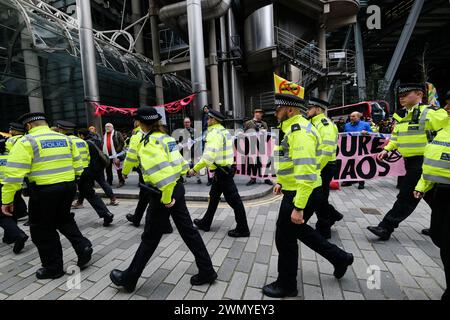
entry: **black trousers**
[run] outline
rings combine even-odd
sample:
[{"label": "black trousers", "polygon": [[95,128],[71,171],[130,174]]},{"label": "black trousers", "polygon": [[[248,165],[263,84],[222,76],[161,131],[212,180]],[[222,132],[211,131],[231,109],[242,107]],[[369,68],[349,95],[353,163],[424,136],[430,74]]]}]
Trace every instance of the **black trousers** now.
[{"label": "black trousers", "polygon": [[[423,156],[418,156],[414,157],[408,157],[404,158],[405,162],[406,174],[403,179],[397,199],[392,208],[380,223],[379,226],[383,227],[392,232],[398,227],[400,223],[410,216],[417,206],[420,201],[421,200],[414,197],[413,193],[417,184],[420,179],[422,172]],[[424,197],[424,199],[432,208],[432,192],[427,192]]]},{"label": "black trousers", "polygon": [[316,209],[318,204],[323,200],[323,195],[321,187],[317,187],[312,193],[304,210],[304,217],[305,223],[300,225],[294,224],[291,220],[291,215],[294,208],[293,200],[297,191],[283,191],[284,195],[281,204],[278,219],[276,225],[276,232],[275,236],[276,246],[279,253],[278,262],[278,280],[282,286],[288,289],[295,289],[297,285],[298,255],[298,240],[322,256],[335,266],[337,264],[346,257],[345,252],[335,245],[329,242],[316,230],[306,223],[311,217]]},{"label": "black trousers", "polygon": [[[140,187],[139,193],[139,197],[137,205],[135,209],[134,218],[135,222],[140,222],[146,210],[150,203],[151,198],[151,194],[150,193],[147,189]],[[144,184],[145,183],[141,172],[139,168],[138,170],[139,182]]]},{"label": "black trousers", "polygon": [[226,174],[217,169],[215,173],[209,195],[209,202],[207,210],[202,220],[205,225],[209,226],[211,225],[218,206],[220,201],[220,198],[223,192],[226,201],[234,211],[237,226],[236,227],[237,230],[245,232],[249,231],[245,209],[232,175]]},{"label": "black trousers", "polygon": [[105,204],[102,200],[96,193],[94,189],[94,178],[89,170],[85,170],[81,176],[78,182],[78,189],[81,197],[86,199],[91,205],[99,217],[102,218],[108,215],[109,211]]},{"label": "black trousers", "polygon": [[[112,189],[110,185],[106,182],[105,177],[103,170],[97,173],[93,173],[92,172],[94,181],[98,183],[100,187],[104,190],[106,196],[111,199],[115,197],[115,196]],[[78,196],[78,202],[83,204],[84,198],[80,193]]]},{"label": "black trousers", "polygon": [[[106,174],[107,178],[106,179],[109,185],[112,185],[113,179],[113,161],[111,158],[110,161],[109,165],[105,168],[106,170]],[[124,183],[125,181],[122,175],[122,169],[117,170],[117,172],[119,182]]]},{"label": "black trousers", "polygon": [[76,192],[76,186],[75,182],[66,182],[50,185],[38,186],[30,183],[29,217],[31,238],[38,250],[43,267],[56,272],[63,270],[63,257],[62,248],[58,231],[66,237],[71,243],[78,255],[82,253],[84,248],[91,245],[90,241],[82,235],[74,219],[74,215],[70,212],[71,204]]},{"label": "black trousers", "polygon": [[450,301],[450,295],[449,291],[450,285],[450,200],[450,185],[437,185],[435,189],[432,193],[433,198],[430,230],[433,243],[440,248],[441,257],[444,267],[446,282],[446,290],[442,298],[444,300]]},{"label": "black trousers", "polygon": [[318,215],[318,221],[316,225],[316,228],[324,230],[329,229],[332,223],[332,221],[336,221],[338,216],[341,214],[329,203],[330,183],[334,176],[336,169],[336,162],[329,162],[321,171],[322,184],[323,202],[318,205],[318,209],[324,212]]},{"label": "black trousers", "polygon": [[160,197],[156,196],[152,196],[146,217],[146,221],[141,243],[130,265],[124,274],[126,282],[136,282],[142,273],[147,263],[153,254],[161,239],[170,215],[173,219],[176,226],[182,238],[194,256],[200,274],[209,275],[214,271],[210,257],[205,245],[198,231],[193,224],[184,198],[185,192],[183,184],[178,182],[173,193],[173,197],[176,201],[175,205],[169,209],[164,206],[160,201]]},{"label": "black trousers", "polygon": [[[18,217],[17,213],[21,213],[23,210],[22,204],[25,206],[25,213],[26,211],[26,206],[24,201],[21,195],[21,190],[15,193],[13,205],[14,203],[14,211],[12,217],[7,216],[0,212],[0,226],[4,231],[3,239],[2,239],[4,243],[9,244],[13,243],[19,238],[26,234],[20,229],[17,224],[17,217]],[[2,186],[0,183],[0,207],[2,203],[1,196]]]}]

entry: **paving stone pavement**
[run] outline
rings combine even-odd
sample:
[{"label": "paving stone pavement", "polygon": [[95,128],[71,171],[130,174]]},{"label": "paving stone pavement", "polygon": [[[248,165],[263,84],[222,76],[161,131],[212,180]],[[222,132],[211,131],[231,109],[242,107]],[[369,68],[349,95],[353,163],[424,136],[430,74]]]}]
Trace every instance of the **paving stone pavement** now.
[{"label": "paving stone pavement", "polygon": [[[276,279],[277,273],[277,252],[274,240],[275,225],[280,201],[279,197],[268,196],[264,198],[245,202],[251,234],[249,238],[230,239],[225,233],[234,225],[234,212],[225,204],[221,202],[210,232],[201,232],[218,274],[218,280],[212,285],[192,287],[188,281],[197,270],[193,257],[175,229],[173,234],[165,235],[138,283],[137,290],[131,295],[114,286],[109,279],[109,272],[114,268],[125,269],[129,264],[139,243],[143,227],[135,228],[125,220],[125,214],[133,212],[137,200],[122,200],[120,206],[110,208],[115,215],[114,225],[104,228],[102,222],[88,205],[85,209],[74,211],[81,231],[94,243],[94,253],[91,265],[79,274],[71,274],[55,280],[36,280],[34,273],[41,264],[35,247],[30,240],[21,254],[13,255],[11,246],[0,244],[0,299],[81,299],[96,300],[111,299],[115,300],[138,299],[271,299],[261,294],[262,286]],[[422,201],[416,210],[400,227],[387,242],[379,241],[365,228],[369,225],[377,224],[394,203],[397,192],[394,179],[385,179],[377,181],[367,181],[365,190],[359,190],[354,186],[331,192],[330,200],[344,215],[344,219],[333,226],[331,242],[354,254],[355,261],[342,280],[337,280],[332,276],[333,268],[327,261],[304,245],[299,245],[298,297],[289,299],[375,300],[394,299],[440,299],[444,289],[445,280],[439,252],[428,237],[421,235],[420,230],[429,226],[430,208]],[[71,270],[77,258],[67,239],[61,237],[64,250],[65,268]],[[203,215],[207,204],[203,202],[187,202],[193,219]],[[369,215],[362,212],[361,207],[378,209],[383,215]],[[314,224],[316,220],[314,216],[309,223]],[[377,273],[379,277],[379,288],[376,279]],[[30,229],[22,227],[28,234]],[[77,278],[81,281],[77,287]]]}]

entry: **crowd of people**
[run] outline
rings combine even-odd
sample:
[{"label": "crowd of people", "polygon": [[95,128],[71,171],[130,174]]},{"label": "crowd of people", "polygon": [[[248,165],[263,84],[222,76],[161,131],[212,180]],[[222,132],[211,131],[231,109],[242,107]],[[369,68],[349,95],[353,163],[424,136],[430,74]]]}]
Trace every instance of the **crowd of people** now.
[{"label": "crowd of people", "polygon": [[[154,253],[163,235],[173,231],[169,218],[173,219],[182,239],[194,256],[198,271],[189,281],[193,286],[213,283],[217,278],[210,255],[198,230],[209,232],[222,194],[234,212],[236,227],[228,231],[227,236],[237,238],[250,236],[246,210],[234,181],[235,169],[232,135],[224,126],[225,116],[216,110],[205,110],[207,131],[202,142],[202,155],[190,163],[180,154],[179,141],[168,135],[155,108],[143,106],[136,111],[134,132],[128,139],[117,132],[112,124],[106,124],[104,137],[98,135],[94,128],[82,129],[75,135],[75,124],[65,121],[56,121],[51,130],[44,113],[28,113],[21,116],[10,128],[12,139],[0,139],[0,178],[1,206],[0,225],[4,230],[3,242],[13,245],[13,252],[19,255],[29,237],[17,224],[18,218],[28,214],[31,238],[38,250],[42,267],[35,272],[38,279],[55,279],[63,276],[63,253],[59,233],[63,234],[71,243],[78,257],[77,265],[81,269],[88,267],[93,253],[92,242],[81,233],[70,207],[81,206],[85,197],[106,227],[112,224],[114,217],[106,205],[96,194],[93,187],[96,180],[103,188],[109,189],[113,181],[112,167],[117,171],[119,185],[123,185],[132,170],[138,171],[140,184],[139,199],[134,214],[127,214],[126,219],[138,227],[146,210],[144,229],[139,246],[129,266],[124,270],[113,269],[109,276],[113,283],[129,292],[133,292],[148,262]],[[333,274],[336,279],[342,278],[354,261],[353,254],[342,249],[329,241],[333,225],[344,218],[340,211],[329,203],[330,182],[337,169],[336,160],[338,127],[325,115],[330,103],[312,97],[306,101],[296,96],[276,93],[275,98],[275,113],[281,132],[274,154],[276,173],[273,193],[282,196],[275,232],[275,242],[278,253],[278,277],[275,281],[264,286],[262,290],[266,296],[278,298],[297,296],[298,240],[326,259],[334,268]],[[429,236],[440,249],[448,288],[450,279],[450,207],[447,199],[450,195],[450,91],[446,99],[446,109],[421,104],[425,91],[422,84],[401,84],[397,90],[403,108],[392,115],[396,123],[389,143],[376,158],[382,162],[394,149],[405,157],[406,175],[395,204],[378,225],[367,228],[383,241],[388,241],[395,230],[415,209],[422,197],[432,208]],[[192,220],[185,201],[184,177],[198,176],[200,171],[207,169],[212,173],[208,207],[202,218]],[[355,112],[344,126],[344,131],[367,134],[373,131],[372,123],[362,121],[360,113]],[[265,128],[261,116],[256,116],[247,125],[248,129]],[[28,207],[22,197],[24,182],[27,186],[29,197]],[[314,229],[308,222],[314,213],[318,216]],[[185,118],[185,129],[190,137],[193,131]],[[118,205],[117,199],[110,192],[110,205]],[[441,299],[450,299],[447,289]]]}]

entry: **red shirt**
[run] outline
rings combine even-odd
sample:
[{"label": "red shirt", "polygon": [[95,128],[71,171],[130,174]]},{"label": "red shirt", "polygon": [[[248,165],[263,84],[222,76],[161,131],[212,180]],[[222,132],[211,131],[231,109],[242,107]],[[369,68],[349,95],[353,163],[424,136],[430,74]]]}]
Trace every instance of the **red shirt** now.
[{"label": "red shirt", "polygon": [[111,132],[107,132],[107,138],[106,136],[107,142],[106,140],[107,144],[107,150],[109,155],[112,155],[111,140]]}]

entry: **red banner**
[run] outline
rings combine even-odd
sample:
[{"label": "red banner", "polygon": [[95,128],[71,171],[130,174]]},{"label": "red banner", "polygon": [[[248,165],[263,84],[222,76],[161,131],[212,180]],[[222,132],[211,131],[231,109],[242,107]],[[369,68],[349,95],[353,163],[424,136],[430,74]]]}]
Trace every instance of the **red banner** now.
[{"label": "red banner", "polygon": [[[95,106],[96,110],[95,111],[95,116],[99,117],[108,114],[113,113],[117,113],[128,116],[133,116],[137,109],[138,108],[119,108],[110,106],[102,105],[96,103]],[[182,110],[183,108],[194,100],[197,94],[193,94],[191,95],[179,100],[162,105],[153,107],[164,107],[167,113],[176,113]]]}]

